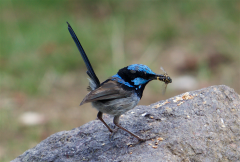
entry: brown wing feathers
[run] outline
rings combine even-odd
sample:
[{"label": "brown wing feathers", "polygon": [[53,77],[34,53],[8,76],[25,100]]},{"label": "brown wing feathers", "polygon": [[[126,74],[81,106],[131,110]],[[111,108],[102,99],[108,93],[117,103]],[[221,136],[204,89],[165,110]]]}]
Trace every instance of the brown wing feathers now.
[{"label": "brown wing feathers", "polygon": [[120,84],[118,83],[113,81],[109,81],[105,83],[98,88],[90,92],[83,100],[80,105],[85,104],[83,103],[91,102],[99,100],[106,100],[110,99],[123,98],[127,97],[131,95],[131,93],[130,91],[126,93],[120,86],[116,86],[116,84]]}]

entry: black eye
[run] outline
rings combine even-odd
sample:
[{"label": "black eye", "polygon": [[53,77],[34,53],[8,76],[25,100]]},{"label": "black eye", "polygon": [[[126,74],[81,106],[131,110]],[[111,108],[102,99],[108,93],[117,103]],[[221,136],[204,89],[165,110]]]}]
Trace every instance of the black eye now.
[{"label": "black eye", "polygon": [[134,70],[130,70],[131,73],[136,73],[136,71]]}]

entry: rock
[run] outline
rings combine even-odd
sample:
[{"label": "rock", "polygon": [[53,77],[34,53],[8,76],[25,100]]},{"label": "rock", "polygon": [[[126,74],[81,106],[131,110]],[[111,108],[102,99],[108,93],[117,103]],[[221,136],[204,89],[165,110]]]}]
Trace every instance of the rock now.
[{"label": "rock", "polygon": [[[12,161],[14,162],[25,161],[33,162],[34,161],[50,161],[61,162],[84,161],[165,161],[192,161],[197,162],[234,161],[232,162],[240,161],[240,96],[232,89],[224,85],[214,86],[183,94],[148,106],[138,106],[121,117],[120,122],[121,125],[141,137],[156,137],[145,142],[138,143],[137,139],[125,132],[119,129],[110,139],[108,129],[98,120],[92,121],[82,126],[69,131],[64,131],[56,133],[41,142],[35,147],[28,150]],[[104,119],[113,128],[112,118],[106,115]]]}]

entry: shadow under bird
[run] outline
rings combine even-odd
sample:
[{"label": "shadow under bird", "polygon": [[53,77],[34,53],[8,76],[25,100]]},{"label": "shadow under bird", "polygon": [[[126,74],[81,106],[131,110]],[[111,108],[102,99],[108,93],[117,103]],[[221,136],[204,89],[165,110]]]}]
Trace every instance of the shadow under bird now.
[{"label": "shadow under bird", "polygon": [[119,119],[121,115],[130,110],[134,108],[138,103],[142,97],[144,89],[148,82],[155,80],[163,81],[166,85],[172,82],[172,79],[166,74],[168,73],[162,74],[157,74],[152,71],[148,66],[140,64],[133,64],[123,68],[118,71],[119,72],[101,83],[97,77],[89,61],[87,56],[76,35],[69,23],[67,22],[69,31],[80,52],[83,59],[86,65],[87,69],[87,73],[90,77],[88,90],[90,91],[83,100],[80,104],[81,105],[86,103],[91,102],[93,107],[94,107],[99,111],[97,115],[98,119],[103,122],[103,124],[107,127],[110,132],[114,132],[105,122],[102,117],[104,113],[109,114],[114,116],[113,123],[118,127],[123,130],[127,132],[141,141],[145,141],[146,139],[141,138],[133,133],[122,127],[119,123]]}]

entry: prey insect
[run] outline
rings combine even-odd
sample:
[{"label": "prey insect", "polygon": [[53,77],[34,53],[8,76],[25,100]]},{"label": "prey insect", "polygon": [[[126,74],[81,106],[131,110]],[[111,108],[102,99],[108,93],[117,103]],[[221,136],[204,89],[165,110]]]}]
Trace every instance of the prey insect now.
[{"label": "prey insect", "polygon": [[161,67],[159,68],[165,73],[163,74],[165,77],[162,81],[164,82],[163,87],[164,85],[163,89],[162,94],[165,94],[167,87],[168,84],[172,82],[172,80],[164,69],[165,68]]}]

